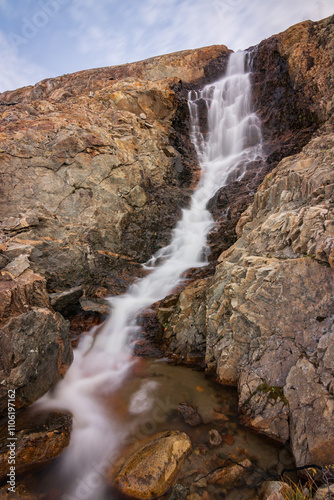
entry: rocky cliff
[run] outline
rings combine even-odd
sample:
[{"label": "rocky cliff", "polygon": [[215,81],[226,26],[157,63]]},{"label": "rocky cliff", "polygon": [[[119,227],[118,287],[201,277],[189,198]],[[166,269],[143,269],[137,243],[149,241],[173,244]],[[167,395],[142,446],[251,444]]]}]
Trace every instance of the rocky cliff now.
[{"label": "rocky cliff", "polygon": [[[228,250],[221,253],[214,277],[194,282],[182,292],[174,308],[161,307],[160,317],[164,316],[165,325],[164,338],[171,350],[185,362],[191,362],[203,356],[206,370],[224,384],[238,386],[241,421],[253,428],[283,442],[290,441],[297,465],[313,463],[324,464],[331,462],[334,456],[333,397],[333,350],[334,288],[333,257],[334,245],[333,218],[334,185],[333,158],[334,148],[333,121],[333,63],[334,55],[333,18],[319,23],[303,23],[260,44],[253,52],[254,62],[255,102],[263,122],[265,147],[271,161],[273,153],[278,159],[287,149],[294,152],[298,141],[309,141],[300,153],[284,158],[265,178],[255,195],[254,201],[242,215],[236,227],[237,240]],[[271,74],[264,74],[261,94],[259,66],[262,60],[271,60],[270,65],[275,65],[279,81],[273,93]],[[283,148],[282,152],[275,150],[279,142]],[[295,100],[283,97],[295,93]],[[316,123],[321,126],[315,134]],[[223,191],[228,195],[228,185]]]},{"label": "rocky cliff", "polygon": [[[0,368],[3,397],[9,387],[18,389],[20,405],[30,404],[63,375],[71,359],[68,324],[54,308],[63,313],[71,300],[76,307],[80,298],[121,292],[141,271],[140,264],[166,243],[198,177],[198,164],[188,136],[189,121],[186,100],[188,91],[219,78],[225,71],[229,50],[222,45],[158,57],[129,65],[85,71],[41,82],[35,86],[1,94],[0,152],[1,172],[0,230],[1,304],[1,341]],[[160,307],[158,315],[164,326],[163,340],[173,354],[186,363],[200,360],[221,383],[238,386],[241,416],[246,424],[283,442],[290,439],[297,463],[327,463],[334,451],[333,430],[333,269],[333,94],[334,18],[315,23],[304,22],[249,49],[249,61],[253,68],[253,106],[263,122],[264,161],[253,165],[241,182],[232,182],[216,194],[209,206],[218,223],[210,238],[213,264],[219,259],[214,276],[202,277]],[[203,113],[202,128],[207,127]],[[46,377],[46,359],[50,368]]]},{"label": "rocky cliff", "polygon": [[[167,242],[171,231],[189,197],[192,172],[196,169],[195,160],[186,129],[180,133],[187,100],[176,90],[181,83],[202,85],[205,81],[225,72],[229,51],[224,45],[174,54],[124,66],[91,70],[44,81],[34,86],[1,94],[0,153],[1,196],[0,205],[1,324],[1,352],[0,356],[1,394],[5,409],[7,388],[17,388],[17,406],[29,404],[46,392],[66,370],[71,358],[68,323],[53,308],[65,314],[79,307],[79,297],[121,293],[141,270],[140,264]],[[44,372],[49,364],[48,375]]]}]

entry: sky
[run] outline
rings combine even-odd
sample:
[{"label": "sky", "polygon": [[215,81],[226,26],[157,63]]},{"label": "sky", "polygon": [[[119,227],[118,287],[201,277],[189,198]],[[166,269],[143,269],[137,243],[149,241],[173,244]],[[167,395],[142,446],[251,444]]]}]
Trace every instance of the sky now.
[{"label": "sky", "polygon": [[298,22],[309,19],[315,21],[334,14],[334,0],[45,0],[0,0],[0,92],[34,84],[43,79],[92,68],[127,63],[181,50],[197,48],[217,44],[224,44],[234,51],[250,47]]}]

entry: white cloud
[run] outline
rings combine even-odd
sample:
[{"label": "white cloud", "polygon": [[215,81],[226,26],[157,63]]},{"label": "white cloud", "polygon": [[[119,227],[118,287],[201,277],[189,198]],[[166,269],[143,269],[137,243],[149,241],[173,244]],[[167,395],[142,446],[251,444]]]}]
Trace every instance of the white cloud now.
[{"label": "white cloud", "polygon": [[[233,50],[244,49],[298,22],[309,18],[316,20],[332,14],[333,9],[332,0],[238,0],[144,0],[137,2],[130,0],[54,0],[60,2],[61,7],[55,15],[50,16],[50,22],[39,30],[37,35],[27,44],[8,50],[4,47],[3,40],[0,40],[0,61],[2,65],[0,84],[1,89],[35,82],[47,75],[52,76],[82,69],[126,63],[170,52],[216,44],[224,44]],[[16,26],[13,19],[14,11],[5,12],[12,4],[7,0],[0,0],[0,8],[3,13],[3,20],[0,24],[1,29],[15,32],[22,18],[23,10],[15,10]],[[31,0],[16,0],[18,5],[24,5],[25,13],[29,19],[33,19],[36,12],[36,4]],[[39,9],[42,3],[55,1],[53,0],[38,0]],[[48,73],[43,67],[48,67]]]},{"label": "white cloud", "polygon": [[0,76],[0,92],[6,90],[11,90],[34,83],[46,77],[46,72],[44,68],[19,56],[16,50],[12,45],[5,34],[0,30],[0,65],[1,69]]}]

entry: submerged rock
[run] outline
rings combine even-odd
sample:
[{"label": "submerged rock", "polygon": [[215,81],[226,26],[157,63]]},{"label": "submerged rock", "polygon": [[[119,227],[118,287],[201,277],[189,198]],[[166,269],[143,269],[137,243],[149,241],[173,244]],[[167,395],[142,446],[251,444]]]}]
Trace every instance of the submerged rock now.
[{"label": "submerged rock", "polygon": [[124,494],[139,499],[149,499],[158,497],[166,493],[173,484],[182,465],[185,459],[190,452],[192,447],[190,438],[184,433],[176,431],[168,431],[155,435],[147,441],[134,452],[122,460],[113,482],[116,487]]},{"label": "submerged rock", "polygon": [[208,476],[207,480],[209,484],[218,484],[224,487],[232,486],[236,487],[244,483],[247,477],[251,472],[249,469],[253,466],[249,459],[246,459],[239,463],[241,464],[236,464],[222,467],[213,472]]},{"label": "submerged rock", "polygon": [[201,425],[202,421],[201,417],[196,409],[191,404],[187,403],[180,403],[177,408],[179,413],[182,415],[184,421],[188,424],[192,426],[196,426]]}]

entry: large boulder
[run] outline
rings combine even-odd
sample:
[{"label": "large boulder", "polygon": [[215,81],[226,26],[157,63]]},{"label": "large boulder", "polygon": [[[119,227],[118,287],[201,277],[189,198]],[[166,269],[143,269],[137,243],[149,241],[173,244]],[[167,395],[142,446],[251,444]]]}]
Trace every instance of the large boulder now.
[{"label": "large boulder", "polygon": [[15,409],[31,404],[45,393],[64,375],[72,360],[72,353],[69,338],[69,325],[60,314],[44,308],[35,307],[27,312],[13,318],[0,329],[0,375],[1,379],[0,392],[0,411],[3,415],[7,410],[7,397],[8,391],[15,391]]},{"label": "large boulder", "polygon": [[59,314],[54,312],[51,307],[46,289],[46,283],[45,279],[28,268],[14,279],[0,279],[0,414],[7,413],[8,390],[15,391],[15,405],[16,409],[33,403],[53,386],[65,373],[72,360],[72,353],[69,336],[69,323]]},{"label": "large boulder", "polygon": [[137,449],[135,453],[131,453],[118,465],[119,469],[112,481],[115,486],[124,494],[130,497],[141,499],[149,499],[159,497],[165,493],[172,486],[181,467],[185,459],[190,452],[192,447],[191,441],[187,434],[177,431],[167,431],[155,435]]},{"label": "large boulder", "polygon": [[[35,468],[47,465],[52,460],[58,456],[69,443],[70,439],[71,418],[68,414],[58,413],[29,413],[30,410],[25,410],[17,415],[15,426],[16,430],[15,435],[15,473],[17,477],[26,472]],[[9,469],[9,464],[13,454],[8,446],[10,442],[8,439],[8,425],[7,422],[0,427],[0,481],[6,480]]]}]

